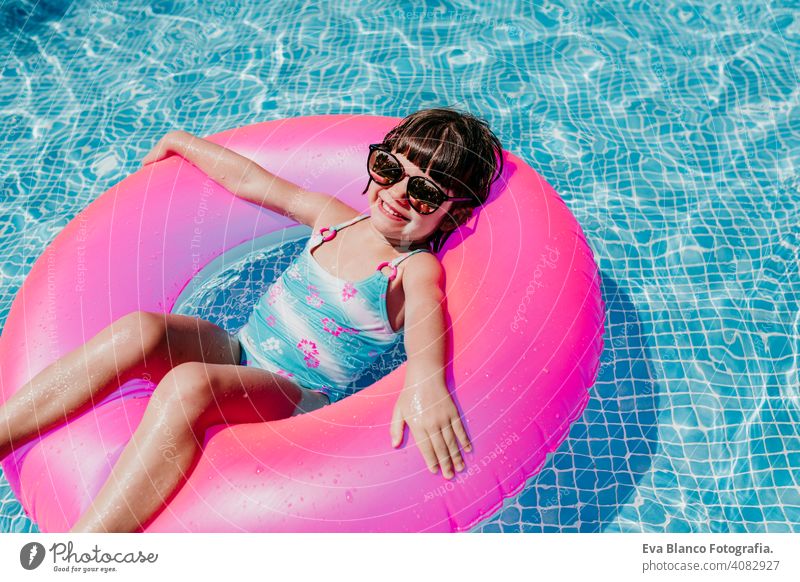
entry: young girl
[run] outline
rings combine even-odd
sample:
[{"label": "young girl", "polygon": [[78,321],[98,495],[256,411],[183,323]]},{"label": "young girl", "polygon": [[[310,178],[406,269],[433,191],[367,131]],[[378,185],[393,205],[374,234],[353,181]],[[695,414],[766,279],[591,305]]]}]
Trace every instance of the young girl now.
[{"label": "young girl", "polygon": [[305,191],[230,150],[181,131],[168,133],[142,161],[147,165],[177,153],[239,197],[311,226],[315,234],[301,253],[258,302],[246,326],[235,336],[202,319],[172,314],[136,312],[124,316],[55,364],[47,367],[0,408],[0,459],[42,432],[76,416],[127,380],[146,375],[157,385],[139,426],[95,499],[73,528],[72,532],[125,532],[141,530],[182,484],[197,459],[206,429],[211,425],[270,421],[314,410],[344,397],[340,389],[363,372],[405,329],[406,378],[391,419],[391,443],[398,447],[407,423],[429,469],[449,479],[465,468],[459,448],[472,449],[445,382],[445,325],[442,268],[435,255],[449,234],[486,200],[490,185],[502,171],[502,145],[483,121],[453,109],[431,109],[408,116],[379,143],[370,146],[367,162],[369,214],[361,214],[332,196]]}]

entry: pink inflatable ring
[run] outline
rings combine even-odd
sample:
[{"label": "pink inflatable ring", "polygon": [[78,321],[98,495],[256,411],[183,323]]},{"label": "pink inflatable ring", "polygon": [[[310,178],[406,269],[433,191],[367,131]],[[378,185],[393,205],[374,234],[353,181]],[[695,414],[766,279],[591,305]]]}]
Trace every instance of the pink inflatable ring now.
[{"label": "pink inflatable ring", "polygon": [[[430,472],[407,430],[403,446],[392,449],[388,423],[404,377],[405,364],[357,394],[313,412],[280,421],[219,427],[207,433],[203,454],[189,480],[145,530],[155,532],[280,532],[464,531],[497,511],[505,498],[518,493],[565,438],[572,422],[582,414],[596,376],[602,347],[604,311],[597,268],[578,223],[551,186],[519,158],[505,152],[506,171],[486,203],[447,243],[440,254],[446,273],[446,293],[451,326],[449,384],[474,448],[465,455],[466,468],[451,481]],[[48,364],[85,342],[115,319],[135,310],[167,311],[198,270],[228,250],[294,224],[290,220],[237,198],[177,155],[134,173],[94,201],[62,231],[35,264],[13,304],[0,340],[0,388],[3,402]],[[84,415],[17,450],[2,462],[6,477],[26,511],[44,533],[66,531],[91,503],[144,413],[153,385],[135,379]],[[319,116],[267,122],[223,132],[210,138],[308,190],[328,192],[361,211],[368,144],[378,142],[398,119],[366,116]]]}]

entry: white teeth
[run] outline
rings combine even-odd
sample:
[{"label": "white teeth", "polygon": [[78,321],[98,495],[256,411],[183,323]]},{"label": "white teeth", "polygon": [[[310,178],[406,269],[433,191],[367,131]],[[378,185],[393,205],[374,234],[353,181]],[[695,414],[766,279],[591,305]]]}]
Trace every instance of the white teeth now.
[{"label": "white teeth", "polygon": [[401,215],[392,210],[382,199],[381,203],[384,209],[389,213],[402,219],[404,219],[405,218]]}]

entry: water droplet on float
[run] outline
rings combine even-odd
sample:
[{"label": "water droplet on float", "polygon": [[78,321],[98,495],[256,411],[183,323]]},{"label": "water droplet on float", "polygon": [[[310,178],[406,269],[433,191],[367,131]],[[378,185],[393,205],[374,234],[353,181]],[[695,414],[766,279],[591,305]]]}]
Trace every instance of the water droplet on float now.
[{"label": "water droplet on float", "polygon": [[349,491],[346,491],[345,496],[347,502],[351,502],[353,501],[353,497],[351,491],[347,490]]}]

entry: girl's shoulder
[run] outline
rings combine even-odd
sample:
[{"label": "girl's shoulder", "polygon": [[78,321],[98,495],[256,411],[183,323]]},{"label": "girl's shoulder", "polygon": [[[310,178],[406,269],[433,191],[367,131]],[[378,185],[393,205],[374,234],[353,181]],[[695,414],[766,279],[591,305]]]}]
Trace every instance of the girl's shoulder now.
[{"label": "girl's shoulder", "polygon": [[320,210],[312,227],[313,233],[318,233],[322,228],[335,226],[361,215],[357,210],[332,197],[330,203]]},{"label": "girl's shoulder", "polygon": [[408,256],[402,261],[403,269],[403,274],[402,279],[404,288],[421,288],[425,286],[436,285],[442,285],[444,270],[437,256],[432,252],[423,249],[423,252],[416,252]]}]

